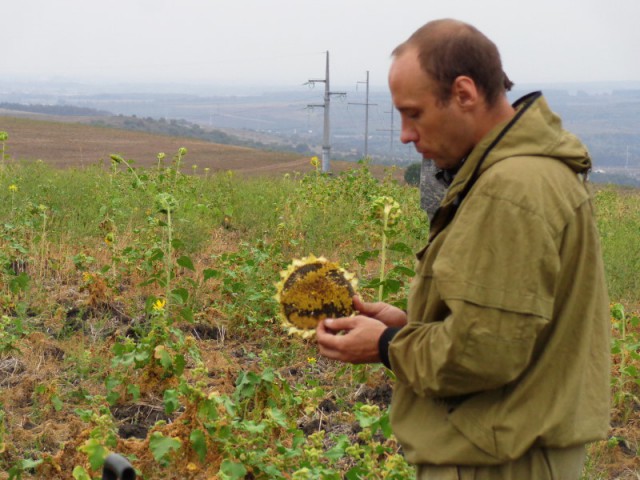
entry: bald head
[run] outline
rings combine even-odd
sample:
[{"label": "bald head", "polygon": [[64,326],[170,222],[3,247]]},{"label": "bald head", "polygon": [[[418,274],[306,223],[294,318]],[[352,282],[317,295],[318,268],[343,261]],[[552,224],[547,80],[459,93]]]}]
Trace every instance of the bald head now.
[{"label": "bald head", "polygon": [[492,106],[513,85],[503,71],[499,52],[494,43],[473,26],[453,19],[443,19],[430,22],[419,29],[406,41],[399,45],[392,53],[393,57],[398,57],[410,49],[417,49],[421,68],[435,81],[437,90],[435,93],[440,101],[445,104],[450,100],[452,84],[458,76],[466,76],[471,78],[482,93],[488,106]]}]

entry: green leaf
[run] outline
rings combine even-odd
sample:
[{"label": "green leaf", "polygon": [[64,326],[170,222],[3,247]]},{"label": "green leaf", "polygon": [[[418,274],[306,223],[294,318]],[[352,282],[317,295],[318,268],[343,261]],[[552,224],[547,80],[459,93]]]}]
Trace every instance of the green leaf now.
[{"label": "green leaf", "polygon": [[274,372],[272,369],[268,368],[262,374],[260,378],[263,382],[272,383],[274,382]]},{"label": "green leaf", "polygon": [[379,278],[374,278],[370,280],[363,279],[361,283],[361,287],[364,288],[369,288],[373,289],[378,287],[384,283],[382,282],[381,282]]},{"label": "green leaf", "polygon": [[367,469],[361,466],[356,466],[347,471],[344,478],[347,480],[361,480],[367,477],[368,473],[369,473]]},{"label": "green leaf", "polygon": [[35,460],[33,459],[23,459],[22,462],[22,467],[24,470],[28,470],[33,469],[40,465],[43,461],[42,459]]},{"label": "green leaf", "polygon": [[201,462],[205,461],[207,451],[206,438],[204,434],[201,430],[197,429],[191,432],[190,437],[190,441],[194,450],[198,456]]},{"label": "green leaf", "polygon": [[190,257],[186,256],[182,256],[176,260],[177,264],[192,271],[195,271],[195,268],[193,262]]},{"label": "green leaf", "polygon": [[404,243],[400,242],[396,242],[389,246],[388,250],[406,254],[409,255],[413,255],[413,251],[409,246]]},{"label": "green leaf", "polygon": [[201,402],[198,408],[198,414],[204,418],[204,419],[209,421],[213,421],[217,420],[218,416],[217,403],[212,399],[206,399]]},{"label": "green leaf", "polygon": [[383,283],[385,292],[386,294],[391,293],[397,293],[400,289],[402,285],[403,284],[399,281],[394,279],[386,279]]},{"label": "green leaf", "polygon": [[178,354],[174,357],[173,361],[174,367],[174,372],[176,376],[181,376],[184,371],[184,369],[186,365],[186,361],[184,355],[180,354]]},{"label": "green leaf", "polygon": [[106,398],[109,404],[113,405],[119,400],[120,396],[119,392],[115,389],[122,383],[119,379],[110,376],[105,379],[105,385],[107,392]]},{"label": "green leaf", "polygon": [[164,258],[164,252],[162,249],[158,248],[154,248],[148,258],[149,261],[155,261]]},{"label": "green leaf", "polygon": [[168,351],[164,348],[157,347],[156,351],[156,355],[159,355],[159,360],[161,365],[166,372],[171,371],[173,366],[173,362],[171,356]]},{"label": "green leaf", "polygon": [[187,302],[189,297],[189,293],[186,289],[182,288],[177,288],[173,290],[172,290],[171,294],[172,300],[173,298],[175,302],[179,304],[183,304]]},{"label": "green leaf", "polygon": [[280,426],[284,428],[288,427],[287,426],[287,422],[288,416],[278,408],[273,408],[268,411],[269,416]]},{"label": "green leaf", "polygon": [[336,461],[342,458],[345,454],[345,448],[351,444],[350,441],[346,435],[341,435],[338,439],[336,443],[333,447],[326,451],[324,456],[330,460]]},{"label": "green leaf", "polygon": [[159,432],[155,432],[150,435],[149,448],[155,459],[163,465],[166,465],[166,458],[171,452],[179,449],[182,444],[181,440],[177,438],[165,437]]},{"label": "green leaf", "polygon": [[204,281],[206,281],[212,278],[218,278],[222,275],[221,274],[218,270],[210,269],[206,269],[203,271],[203,275]]},{"label": "green leaf", "polygon": [[390,438],[392,434],[392,430],[390,422],[389,414],[388,410],[381,416],[380,420],[379,425],[385,438]]},{"label": "green leaf", "polygon": [[17,294],[21,291],[26,291],[29,285],[30,279],[28,275],[23,272],[11,279],[9,283],[9,288],[13,294]]},{"label": "green leaf", "polygon": [[35,468],[43,462],[43,460],[21,459],[8,471],[9,475],[8,480],[14,480],[12,479],[20,480],[24,472]]},{"label": "green leaf", "polygon": [[93,470],[97,470],[102,467],[105,459],[109,452],[102,444],[98,439],[94,438],[90,438],[81,446],[77,449],[80,451],[87,454],[90,465]]},{"label": "green leaf", "polygon": [[146,365],[148,362],[150,358],[151,352],[148,350],[142,350],[135,352],[134,358],[135,362],[139,365]]},{"label": "green leaf", "polygon": [[52,395],[51,399],[51,403],[54,408],[55,411],[57,412],[61,411],[64,405],[63,401],[62,401],[58,395]]},{"label": "green leaf", "polygon": [[191,308],[186,307],[180,310],[180,314],[183,319],[190,323],[192,323],[195,321],[193,312]]},{"label": "green leaf", "polygon": [[368,260],[377,258],[379,256],[380,252],[379,250],[373,250],[369,251],[366,251],[362,252],[356,256],[356,259],[360,265],[364,266]]},{"label": "green leaf", "polygon": [[614,305],[611,308],[611,314],[614,319],[619,320],[623,320],[625,316],[624,308],[622,304],[619,303]]},{"label": "green leaf", "polygon": [[392,272],[411,277],[415,276],[415,271],[410,268],[401,265],[397,265],[392,269],[391,268],[390,273]]},{"label": "green leaf", "polygon": [[137,401],[140,397],[140,388],[138,385],[134,384],[128,384],[127,387],[127,392],[132,396],[134,401]]},{"label": "green leaf", "polygon": [[257,423],[253,421],[247,421],[249,420],[241,422],[241,427],[249,433],[254,434],[260,434],[264,432],[267,427],[267,425],[263,423]]},{"label": "green leaf", "polygon": [[105,380],[105,388],[109,391],[110,391],[121,385],[122,381],[119,378],[111,376],[108,376]]},{"label": "green leaf", "polygon": [[91,477],[84,467],[80,466],[75,466],[72,473],[74,479],[77,480],[92,480]]},{"label": "green leaf", "polygon": [[167,389],[164,393],[163,397],[165,409],[165,412],[169,415],[175,411],[180,407],[179,396],[177,391],[173,389]]},{"label": "green leaf", "polygon": [[235,395],[241,400],[244,398],[250,397],[254,395],[256,385],[259,381],[258,376],[253,372],[246,372],[242,371],[244,372],[240,372],[236,381],[236,386]]},{"label": "green leaf", "polygon": [[219,471],[226,475],[232,480],[242,480],[246,476],[247,472],[246,468],[241,463],[237,463],[227,459],[225,459],[222,463]]},{"label": "green leaf", "polygon": [[394,306],[397,307],[406,312],[408,308],[408,301],[406,297],[399,299],[392,302],[390,303]]},{"label": "green leaf", "polygon": [[75,409],[75,412],[82,421],[86,423],[90,422],[93,416],[93,411],[91,410]]}]

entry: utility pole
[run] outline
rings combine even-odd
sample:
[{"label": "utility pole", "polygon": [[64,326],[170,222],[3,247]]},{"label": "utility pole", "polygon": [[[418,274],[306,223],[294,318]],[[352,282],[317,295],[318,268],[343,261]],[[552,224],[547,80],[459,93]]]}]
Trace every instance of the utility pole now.
[{"label": "utility pole", "polygon": [[330,85],[329,51],[326,51],[326,70],[324,79],[311,79],[305,84],[314,86],[317,83],[325,83],[324,98],[324,103],[322,104],[308,105],[309,108],[319,107],[324,108],[324,121],[322,155],[322,171],[326,173],[330,172],[330,152],[331,148],[330,139],[330,101],[331,95],[339,95],[346,96],[346,92],[330,92]]},{"label": "utility pole", "polygon": [[366,71],[366,82],[357,82],[358,84],[362,83],[366,83],[366,92],[365,103],[348,103],[351,105],[365,105],[365,134],[364,153],[364,157],[367,158],[368,156],[368,139],[369,133],[368,135],[369,113],[369,106],[378,105],[369,103],[369,71]]},{"label": "utility pole", "polygon": [[628,170],[629,164],[629,147],[627,144],[626,149],[626,157],[625,166],[625,170]]},{"label": "utility pole", "polygon": [[388,131],[390,134],[390,154],[392,159],[393,159],[394,145],[394,134],[400,130],[398,130],[394,129],[394,116],[395,112],[393,104],[392,104],[389,112],[383,112],[386,113],[390,113],[390,129],[380,129],[377,131]]}]

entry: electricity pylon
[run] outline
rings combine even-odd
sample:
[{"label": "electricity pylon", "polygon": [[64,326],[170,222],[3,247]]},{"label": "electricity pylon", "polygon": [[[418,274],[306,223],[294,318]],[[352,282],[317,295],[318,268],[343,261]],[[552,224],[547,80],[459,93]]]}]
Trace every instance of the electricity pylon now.
[{"label": "electricity pylon", "polygon": [[330,92],[330,86],[329,51],[326,51],[326,71],[324,79],[310,79],[305,85],[315,85],[315,83],[325,83],[324,100],[324,104],[311,104],[307,106],[310,108],[319,107],[324,108],[324,122],[323,135],[322,158],[322,171],[326,173],[330,172],[330,152],[331,148],[330,139],[330,99],[332,95],[337,95],[346,96],[346,92]]}]

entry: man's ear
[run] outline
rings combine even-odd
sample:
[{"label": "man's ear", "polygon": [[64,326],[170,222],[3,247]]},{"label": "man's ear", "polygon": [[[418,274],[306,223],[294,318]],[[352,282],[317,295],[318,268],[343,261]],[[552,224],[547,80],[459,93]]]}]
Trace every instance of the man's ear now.
[{"label": "man's ear", "polygon": [[452,85],[452,98],[462,109],[467,110],[475,108],[478,104],[480,95],[473,79],[467,76],[458,76],[454,81]]}]

